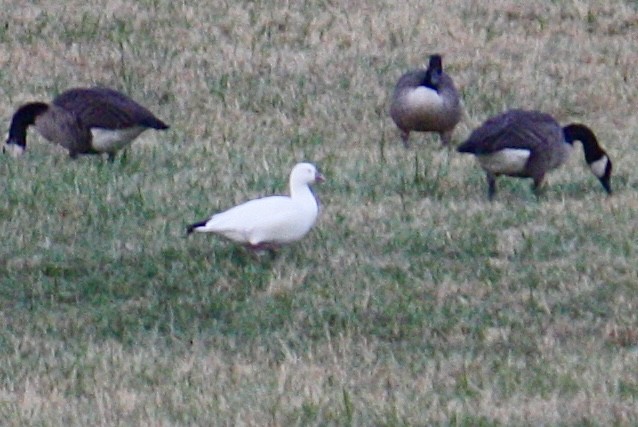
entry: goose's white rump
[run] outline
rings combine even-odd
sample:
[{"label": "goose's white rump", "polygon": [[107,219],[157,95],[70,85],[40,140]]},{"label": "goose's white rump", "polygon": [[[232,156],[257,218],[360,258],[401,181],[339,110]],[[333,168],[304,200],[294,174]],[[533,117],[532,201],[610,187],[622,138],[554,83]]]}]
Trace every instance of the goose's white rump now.
[{"label": "goose's white rump", "polygon": [[234,207],[226,211],[213,215],[210,219],[190,225],[187,230],[189,234],[194,231],[215,233],[237,242],[256,248],[276,246],[297,241],[307,234],[315,224],[319,210],[317,202],[309,186],[316,182],[321,182],[325,179],[316,169],[314,165],[307,163],[299,163],[293,169],[290,175],[290,196],[273,196],[252,200]]}]

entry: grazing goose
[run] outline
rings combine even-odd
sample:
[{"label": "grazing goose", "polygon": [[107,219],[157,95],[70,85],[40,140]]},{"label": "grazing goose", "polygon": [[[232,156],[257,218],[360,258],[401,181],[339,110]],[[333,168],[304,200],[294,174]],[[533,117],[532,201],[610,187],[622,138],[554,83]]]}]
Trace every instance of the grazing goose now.
[{"label": "grazing goose", "polygon": [[443,145],[449,145],[454,128],[461,119],[461,107],[458,93],[451,77],[442,70],[442,62],[441,55],[430,55],[428,69],[412,71],[401,76],[395,88],[391,103],[390,114],[401,133],[401,137],[405,147],[409,148],[409,135],[411,131],[430,132],[439,132]]},{"label": "grazing goose", "polygon": [[206,220],[188,226],[187,233],[198,232],[213,232],[229,239],[243,244],[252,250],[274,249],[280,245],[299,240],[308,233],[315,223],[318,215],[318,205],[309,185],[318,182],[323,182],[325,177],[316,170],[314,165],[307,163],[298,163],[292,170],[290,177],[290,196],[270,196],[249,201],[217,214]]},{"label": "grazing goose", "polygon": [[116,152],[127,145],[148,128],[163,130],[169,127],[145,108],[126,96],[114,90],[101,87],[76,88],[65,91],[58,96],[49,104],[38,102],[28,103],[19,107],[13,116],[5,148],[21,155],[26,149],[26,135],[28,126],[33,125],[44,138],[67,149],[71,158],[75,158],[79,154],[93,154],[108,153],[109,159],[113,160]]},{"label": "grazing goose", "polygon": [[503,175],[533,179],[533,187],[536,192],[540,189],[546,173],[561,166],[568,158],[574,141],[580,141],[583,146],[586,161],[592,172],[600,181],[607,193],[611,194],[610,178],[612,170],[612,163],[607,154],[600,146],[592,130],[582,124],[571,124],[562,128],[552,116],[536,111],[527,111],[513,109],[489,119],[471,133],[470,138],[458,147],[458,152],[474,154],[487,175],[488,197],[492,200],[496,192],[496,176]]}]

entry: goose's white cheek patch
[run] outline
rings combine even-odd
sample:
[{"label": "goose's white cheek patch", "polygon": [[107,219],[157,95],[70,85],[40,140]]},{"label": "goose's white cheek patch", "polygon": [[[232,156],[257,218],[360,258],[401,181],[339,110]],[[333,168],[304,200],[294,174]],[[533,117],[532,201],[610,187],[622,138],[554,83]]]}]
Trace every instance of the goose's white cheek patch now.
[{"label": "goose's white cheek patch", "polygon": [[483,169],[490,172],[500,174],[519,174],[524,170],[531,153],[530,150],[524,149],[504,149],[494,153],[481,155],[476,156]]},{"label": "goose's white cheek patch", "polygon": [[607,156],[603,156],[603,157],[589,164],[589,166],[593,174],[598,178],[602,178],[605,174],[605,173],[607,166],[608,160]]},{"label": "goose's white cheek patch", "polygon": [[8,154],[9,156],[13,158],[17,158],[23,155],[25,151],[25,148],[17,144],[6,144],[4,145],[3,146],[3,152]]}]

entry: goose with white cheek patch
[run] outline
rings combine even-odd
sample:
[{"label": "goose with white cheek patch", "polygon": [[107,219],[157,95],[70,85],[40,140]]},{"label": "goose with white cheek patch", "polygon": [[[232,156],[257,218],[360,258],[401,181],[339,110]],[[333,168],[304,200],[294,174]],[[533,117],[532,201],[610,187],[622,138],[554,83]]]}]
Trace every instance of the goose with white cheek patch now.
[{"label": "goose with white cheek patch", "polygon": [[191,225],[187,227],[187,233],[198,232],[211,232],[244,245],[250,249],[257,251],[266,249],[273,250],[284,244],[292,243],[301,239],[312,229],[318,217],[319,205],[309,185],[324,181],[324,176],[318,172],[315,166],[309,163],[298,163],[292,170],[289,181],[290,191],[290,196],[272,196],[251,200],[220,213],[214,215],[208,219]]},{"label": "goose with white cheek patch", "polygon": [[409,72],[401,76],[395,88],[391,102],[390,115],[400,131],[404,147],[409,148],[409,136],[411,131],[428,132],[438,132],[444,145],[449,145],[453,131],[460,120],[462,111],[458,92],[451,77],[443,71],[441,55],[430,55],[428,68]]},{"label": "goose with white cheek patch", "polygon": [[561,166],[568,159],[574,141],[580,141],[583,145],[585,160],[593,174],[597,177],[608,194],[612,193],[610,182],[612,163],[604,149],[600,146],[596,137],[592,130],[583,124],[572,124],[562,127],[551,115],[535,111],[529,111],[513,109],[489,119],[471,133],[470,137],[456,149],[462,153],[469,153],[475,155],[479,163],[486,173],[488,186],[488,197],[492,200],[496,192],[496,178],[500,175],[533,179],[533,187],[536,193],[540,190],[546,173]]},{"label": "goose with white cheek patch", "polygon": [[35,102],[25,104],[18,108],[12,119],[6,144],[3,150],[19,155],[26,151],[26,138],[28,126],[33,125],[44,138],[67,149],[71,158],[75,158],[80,154],[96,154],[107,153],[110,161],[114,159],[115,153],[129,144],[144,131],[148,129],[164,130],[170,127],[159,119],[148,110],[122,93],[103,87],[76,88],[65,91],[55,98],[51,103]]}]

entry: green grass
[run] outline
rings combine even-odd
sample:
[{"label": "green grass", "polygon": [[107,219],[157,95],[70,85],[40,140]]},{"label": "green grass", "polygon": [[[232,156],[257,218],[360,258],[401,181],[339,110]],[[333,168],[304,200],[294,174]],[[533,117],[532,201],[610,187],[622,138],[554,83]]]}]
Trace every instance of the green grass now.
[{"label": "green grass", "polygon": [[[48,99],[71,86],[103,84],[125,91],[171,125],[170,132],[146,132],[112,164],[97,156],[73,160],[31,131],[23,158],[0,157],[0,319],[0,414],[5,425],[460,425],[633,425],[638,422],[636,360],[638,356],[637,192],[634,109],[638,103],[635,76],[636,2],[478,2],[389,3],[377,1],[347,6],[323,2],[201,2],[190,4],[160,0],[125,3],[107,0],[96,6],[73,1],[59,4],[9,2],[0,21],[2,112],[6,125],[20,103]],[[405,150],[387,112],[392,87],[403,71],[422,66],[431,52],[440,52],[462,95],[468,118],[456,128],[454,142],[459,143],[484,119],[509,107],[536,108],[553,114],[563,123],[578,121],[591,125],[614,160],[613,196],[608,198],[585,166],[579,146],[567,165],[549,176],[544,194],[537,199],[526,181],[500,178],[495,202],[487,202],[485,177],[472,159],[440,146],[438,136],[413,134],[411,150]],[[185,235],[185,225],[250,198],[287,191],[287,176],[295,161],[314,161],[329,180],[315,189],[323,207],[317,226],[303,241],[257,260],[240,247],[208,235]]]}]

